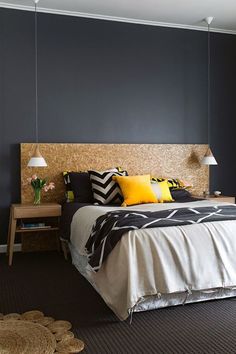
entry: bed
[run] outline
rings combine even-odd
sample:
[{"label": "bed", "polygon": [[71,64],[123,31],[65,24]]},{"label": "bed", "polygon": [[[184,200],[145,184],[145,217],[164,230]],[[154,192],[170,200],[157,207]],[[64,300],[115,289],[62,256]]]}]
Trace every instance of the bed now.
[{"label": "bed", "polygon": [[[63,237],[68,239],[73,263],[83,276],[89,281],[120,320],[125,320],[135,312],[194,302],[236,296],[236,220],[214,221],[189,225],[181,225],[133,230],[129,230],[120,240],[98,270],[94,271],[90,264],[85,249],[91,233],[93,226],[98,218],[113,211],[117,212],[123,208],[111,206],[97,206],[86,203],[66,203],[63,207],[63,218],[64,222]],[[61,201],[64,196],[63,184],[60,172],[75,169],[85,171],[91,168],[101,170],[109,166],[125,166],[131,175],[149,172],[153,175],[176,176],[188,179],[194,186],[193,193],[199,194],[203,191],[208,189],[209,171],[206,166],[201,166],[199,162],[208,147],[204,145],[178,145],[152,144],[148,145],[132,144],[41,144],[41,149],[48,163],[48,167],[44,171],[46,177],[55,182],[57,187],[51,194],[46,194],[47,201]],[[125,209],[143,213],[185,208],[215,207],[219,203],[200,200],[195,202],[156,204],[148,204],[128,207]],[[24,182],[31,172],[26,167],[28,159],[33,148],[32,144],[23,143],[21,147],[21,196],[22,202],[30,202],[32,197],[29,189]]]},{"label": "bed", "polygon": [[[71,225],[70,247],[73,263],[83,276],[89,281],[120,320],[125,320],[134,312],[155,309],[163,307],[220,298],[236,296],[236,220],[231,220],[190,225],[153,228],[130,231],[124,235],[97,272],[93,271],[89,265],[85,247],[93,226],[98,217],[114,210],[115,207],[87,206],[82,206],[75,212]],[[169,204],[147,204],[127,208],[133,211],[152,211],[181,208],[193,208],[193,203],[173,203]],[[194,208],[201,207],[213,207],[220,203],[203,200],[194,202]],[[116,211],[122,208],[115,208]]]}]

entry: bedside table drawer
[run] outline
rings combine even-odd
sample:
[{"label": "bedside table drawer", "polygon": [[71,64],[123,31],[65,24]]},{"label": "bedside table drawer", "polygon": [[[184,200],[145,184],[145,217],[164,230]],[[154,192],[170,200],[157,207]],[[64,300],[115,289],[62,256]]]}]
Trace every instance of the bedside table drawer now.
[{"label": "bedside table drawer", "polygon": [[222,203],[220,202],[224,203],[225,202],[235,204],[235,197],[231,196],[227,196],[221,195],[217,197],[213,195],[204,196],[202,195],[193,195],[194,197],[201,198],[204,200],[207,200]]},{"label": "bedside table drawer", "polygon": [[225,196],[227,197],[221,196],[223,197],[213,197],[205,198],[212,201],[220,202],[224,202],[231,203],[235,204],[235,197],[229,197]]},{"label": "bedside table drawer", "polygon": [[35,206],[30,205],[29,206],[19,207],[14,207],[14,213],[13,217],[16,219],[22,218],[26,218],[45,217],[52,217],[61,216],[61,206],[59,205],[52,206],[51,204],[50,206],[44,205],[33,205]]}]

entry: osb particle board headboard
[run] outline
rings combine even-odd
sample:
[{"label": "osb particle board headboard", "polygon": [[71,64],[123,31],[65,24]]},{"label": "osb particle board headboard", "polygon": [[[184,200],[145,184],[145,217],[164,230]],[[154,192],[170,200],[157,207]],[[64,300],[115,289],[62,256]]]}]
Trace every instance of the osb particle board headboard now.
[{"label": "osb particle board headboard", "polygon": [[27,167],[27,163],[34,149],[34,144],[28,143],[21,143],[21,203],[32,202],[33,198],[32,188],[26,182],[27,178],[35,173],[41,177],[47,178],[47,180],[55,182],[56,186],[55,190],[43,194],[43,201],[62,201],[65,196],[65,189],[62,176],[62,171],[85,171],[91,169],[103,170],[109,168],[120,166],[128,171],[129,175],[142,174],[150,174],[156,176],[179,178],[187,180],[193,184],[193,192],[198,194],[208,189],[209,177],[209,170],[207,166],[201,166],[200,161],[207,149],[207,145],[201,144],[76,144],[44,143],[40,144],[40,149],[47,162],[48,167],[42,168],[31,168]]}]

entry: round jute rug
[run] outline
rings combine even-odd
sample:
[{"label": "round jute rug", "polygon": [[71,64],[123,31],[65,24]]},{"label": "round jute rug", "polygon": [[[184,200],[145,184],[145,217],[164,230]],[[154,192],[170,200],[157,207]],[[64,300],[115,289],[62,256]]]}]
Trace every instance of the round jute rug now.
[{"label": "round jute rug", "polygon": [[56,321],[51,317],[44,316],[43,312],[37,311],[29,311],[22,314],[14,313],[8,314],[6,315],[0,314],[0,354],[47,354],[62,353],[66,354],[73,353],[80,353],[84,348],[84,344],[81,340],[74,338],[74,334],[70,330],[72,326],[70,322],[61,320]]}]

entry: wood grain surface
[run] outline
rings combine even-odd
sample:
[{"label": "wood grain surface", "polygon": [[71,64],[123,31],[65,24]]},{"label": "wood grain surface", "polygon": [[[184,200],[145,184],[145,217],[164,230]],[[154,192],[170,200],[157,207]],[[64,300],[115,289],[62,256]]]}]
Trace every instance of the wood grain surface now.
[{"label": "wood grain surface", "polygon": [[113,167],[120,166],[128,171],[129,175],[146,174],[150,174],[157,177],[168,177],[184,179],[193,184],[192,192],[196,194],[202,194],[203,190],[208,190],[209,178],[209,170],[208,166],[201,165],[200,162],[207,149],[207,145],[203,144],[78,144],[44,143],[40,144],[40,150],[47,162],[48,166],[44,168],[30,168],[26,166],[34,150],[35,145],[30,143],[21,143],[21,203],[33,202],[33,192],[31,187],[27,182],[27,178],[36,173],[39,176],[55,183],[56,187],[53,191],[43,192],[42,201],[47,202],[59,202],[63,200],[65,196],[65,188],[62,175],[62,171],[85,171],[90,169],[103,170]]}]

